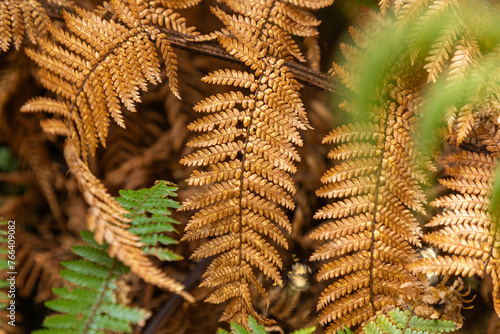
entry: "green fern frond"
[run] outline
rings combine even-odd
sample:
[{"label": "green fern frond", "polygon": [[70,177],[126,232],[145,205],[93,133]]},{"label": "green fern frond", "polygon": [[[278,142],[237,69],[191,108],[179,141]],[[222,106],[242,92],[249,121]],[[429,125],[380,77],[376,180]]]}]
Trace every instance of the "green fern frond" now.
[{"label": "green fern frond", "polygon": [[[363,328],[363,333],[368,334],[422,334],[420,333],[433,334],[448,333],[456,331],[456,323],[448,320],[425,319],[412,314],[408,309],[404,311],[398,308],[395,308],[387,313],[387,316],[383,314],[378,315],[377,318],[367,323]],[[348,328],[346,326],[344,330],[338,330],[336,334],[353,334],[353,332]]]},{"label": "green fern frond", "polygon": [[59,298],[48,301],[44,305],[60,314],[50,315],[43,322],[44,329],[34,331],[33,334],[86,334],[115,332],[130,333],[132,329],[131,325],[137,324],[142,325],[150,315],[149,311],[133,307],[128,307],[118,303],[115,294],[117,288],[116,281],[119,276],[128,272],[129,268],[116,259],[111,258],[107,252],[108,244],[100,245],[94,240],[93,233],[88,231],[83,231],[81,235],[86,244],[73,247],[73,251],[82,259],[71,261],[65,261],[61,264],[67,269],[61,271],[61,276],[74,286],[70,288],[66,287],[52,289]]},{"label": "green fern frond", "polygon": [[350,329],[345,326],[344,325],[344,329],[339,329],[337,332],[337,334],[353,334],[353,333]]},{"label": "green fern frond", "polygon": [[138,190],[120,190],[120,196],[115,199],[126,209],[131,213],[125,216],[131,219],[130,226],[128,231],[141,238],[140,240],[144,245],[144,254],[156,256],[163,261],[176,261],[183,258],[179,255],[174,253],[166,248],[158,246],[158,244],[166,245],[175,244],[179,242],[165,234],[168,232],[178,232],[173,225],[180,223],[171,217],[171,210],[175,210],[181,207],[180,203],[170,198],[177,196],[176,191],[178,187],[171,183],[166,181],[156,181],[155,185],[151,188]]},{"label": "green fern frond", "polygon": [[[245,327],[234,322],[231,323],[231,331],[230,333],[224,330],[219,328],[217,334],[269,334],[269,332],[265,329],[264,325],[259,325],[256,319],[251,316],[250,315],[248,319],[248,323],[250,330],[249,332]],[[309,334],[313,333],[316,329],[316,327],[308,327],[310,328],[305,328],[297,330],[289,334]]]},{"label": "green fern frond", "polygon": [[310,327],[297,330],[291,333],[292,334],[309,334],[313,333],[316,329],[316,327],[312,326],[314,327]]}]

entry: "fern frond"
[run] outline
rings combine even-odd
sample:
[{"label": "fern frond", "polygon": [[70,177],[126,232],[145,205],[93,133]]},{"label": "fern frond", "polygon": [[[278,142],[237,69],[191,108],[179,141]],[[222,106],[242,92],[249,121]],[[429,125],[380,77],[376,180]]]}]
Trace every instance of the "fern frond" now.
[{"label": "fern frond", "polygon": [[304,107],[299,94],[299,84],[285,64],[284,60],[305,60],[291,35],[314,36],[319,22],[307,10],[329,5],[330,1],[252,1],[226,0],[225,4],[235,15],[216,7],[211,10],[224,23],[225,29],[200,39],[217,39],[227,52],[248,66],[251,70],[217,70],[206,75],[201,81],[212,84],[233,86],[240,89],[208,97],[194,107],[195,111],[206,114],[188,126],[191,131],[202,132],[188,143],[195,151],[182,159],[181,163],[188,166],[210,166],[210,171],[194,171],[188,181],[189,185],[206,186],[184,202],[183,210],[199,210],[191,218],[182,240],[193,240],[206,237],[213,238],[198,247],[191,257],[198,258],[216,256],[204,275],[203,286],[217,288],[206,300],[213,303],[229,301],[221,320],[238,323],[246,327],[249,314],[263,324],[273,322],[258,315],[251,304],[250,289],[254,287],[266,301],[267,295],[255,272],[261,272],[279,286],[283,284],[279,271],[283,264],[272,242],[286,248],[287,243],[283,230],[290,232],[291,226],[285,211],[295,207],[292,197],[295,187],[289,174],[296,172],[295,162],[300,161],[296,146],[303,145],[299,130],[309,127]]},{"label": "fern frond", "polygon": [[[231,323],[231,334],[267,334],[269,333],[263,325],[259,325],[256,320],[251,316],[249,316],[248,321],[248,325],[249,329],[246,328],[234,322]],[[315,331],[316,327],[305,328],[297,330],[289,334],[311,334]],[[216,334],[230,334],[230,333],[220,328]]]},{"label": "fern frond", "polygon": [[52,310],[61,313],[48,316],[43,323],[43,329],[32,332],[37,334],[64,333],[89,333],[109,331],[117,331],[129,333],[133,330],[131,326],[136,324],[143,326],[147,318],[152,314],[148,310],[128,307],[118,303],[115,295],[117,288],[116,281],[118,277],[129,270],[125,265],[116,259],[112,259],[107,253],[109,245],[96,243],[91,232],[83,231],[81,235],[86,245],[72,247],[74,252],[83,258],[79,260],[62,262],[66,270],[61,270],[61,276],[68,282],[75,286],[71,289],[67,287],[53,289],[58,299],[48,301],[44,304]]},{"label": "fern frond", "polygon": [[[487,155],[465,151],[445,157],[442,162],[450,178],[439,180],[447,188],[456,192],[455,194],[447,195],[431,203],[434,207],[443,208],[442,212],[437,214],[427,225],[435,229],[425,235],[423,240],[450,255],[441,255],[436,258],[419,259],[410,265],[412,272],[419,273],[433,273],[445,275],[478,276],[483,277],[487,274],[493,275],[494,289],[498,289],[499,282],[496,277],[498,270],[497,231],[496,233],[497,224],[491,212],[492,209],[490,199],[495,170],[497,164],[495,159]],[[500,311],[500,302],[494,298],[496,312]]]},{"label": "fern frond", "polygon": [[174,261],[182,259],[182,257],[165,248],[160,247],[159,244],[166,245],[175,244],[178,242],[166,234],[168,232],[177,232],[173,224],[178,224],[180,223],[171,217],[171,211],[179,208],[181,204],[170,198],[177,196],[176,192],[178,188],[174,185],[165,181],[157,181],[153,187],[149,189],[135,190],[120,190],[120,196],[115,199],[126,209],[131,213],[125,216],[131,220],[128,231],[140,237],[140,241],[144,246],[144,253],[148,255],[153,255],[164,261]]},{"label": "fern frond", "polygon": [[[183,18],[174,12],[168,2],[140,2],[133,0],[122,2],[114,0],[102,8],[110,9],[118,20],[107,20],[101,11],[90,12],[76,8],[75,14],[63,13],[67,29],[49,28],[54,40],[41,39],[39,50],[27,49],[27,53],[41,68],[39,75],[42,84],[61,98],[55,99],[43,97],[30,100],[21,110],[27,112],[47,111],[54,114],[57,118],[41,123],[48,132],[66,135],[65,157],[71,170],[77,178],[85,198],[90,207],[88,218],[89,228],[94,231],[99,242],[107,241],[110,245],[110,255],[118,257],[137,274],[147,281],[179,294],[193,302],[193,297],[183,291],[183,286],[153,265],[146,255],[153,254],[161,258],[178,258],[172,253],[156,246],[157,242],[170,243],[174,242],[161,233],[173,229],[163,216],[154,217],[160,221],[148,224],[146,229],[133,226],[131,232],[127,230],[132,220],[126,217],[129,212],[113,199],[86,166],[88,151],[93,155],[99,142],[104,145],[109,129],[111,116],[119,126],[125,126],[121,108],[121,103],[130,111],[135,111],[135,103],[141,102],[139,90],[147,90],[149,84],[158,84],[161,80],[157,48],[163,55],[172,93],[178,97],[175,56],[165,35],[152,22],[184,34],[195,34],[192,29],[187,27]],[[171,3],[175,7],[183,7],[193,1]],[[142,242],[132,231],[143,237]]]},{"label": "fern frond", "polygon": [[477,61],[481,53],[478,45],[476,41],[468,41],[464,40],[460,44],[456,46],[455,52],[451,60],[448,80],[453,81],[463,80],[464,76],[467,72]]},{"label": "fern frond", "polygon": [[[121,104],[129,111],[136,112],[136,103],[141,103],[140,90],[146,91],[149,84],[157,84],[161,82],[158,50],[163,56],[172,93],[178,97],[176,56],[165,35],[155,24],[166,27],[177,32],[195,35],[193,29],[186,26],[185,20],[169,8],[168,2],[121,2],[114,0],[108,6],[119,19],[118,21],[103,19],[96,13],[76,8],[76,14],[63,14],[68,31],[50,27],[51,34],[55,40],[39,39],[40,50],[27,49],[27,53],[41,68],[39,75],[42,84],[48,89],[61,96],[62,101],[48,98],[36,98],[27,102],[20,111],[29,112],[42,111],[53,112],[57,104],[57,113],[67,122],[68,132],[60,130],[61,123],[45,123],[47,132],[67,134],[80,149],[82,156],[86,162],[88,151],[93,155],[99,142],[104,145],[108,134],[111,117],[120,127],[125,127]],[[168,8],[157,7],[163,4]],[[171,6],[179,6],[180,2]]]},{"label": "fern frond", "polygon": [[424,67],[429,73],[428,81],[436,82],[436,81],[439,76],[443,71],[445,69],[446,63],[450,58],[453,48],[457,42],[457,37],[460,33],[461,27],[454,24],[451,24],[449,28],[444,30],[433,45],[428,57],[425,59],[426,63]]},{"label": "fern frond", "polygon": [[456,328],[456,324],[451,321],[445,320],[425,319],[412,314],[408,309],[404,311],[397,308],[388,312],[386,317],[384,314],[378,316],[376,320],[367,324],[364,328],[365,333],[397,333],[397,329],[404,328],[406,333],[410,334],[423,332],[431,334],[439,334],[443,333],[454,332]]},{"label": "fern frond", "polygon": [[[317,196],[337,199],[316,212],[315,219],[335,219],[319,227],[311,234],[312,238],[327,241],[312,254],[311,260],[331,260],[318,271],[318,280],[336,279],[320,296],[317,308],[322,310],[319,320],[323,325],[332,322],[327,331],[334,332],[346,325],[352,326],[372,318],[385,305],[399,306],[417,299],[421,287],[416,276],[412,276],[405,267],[417,257],[412,245],[420,246],[421,232],[414,212],[424,212],[423,205],[426,201],[420,182],[426,181],[417,164],[419,160],[412,137],[412,124],[418,119],[405,100],[395,94],[387,109],[381,109],[380,118],[372,123],[344,125],[332,131],[322,142],[338,144],[329,154],[330,158],[343,161],[322,176],[322,180],[325,185],[317,191]],[[409,288],[403,291],[397,287],[403,284]],[[402,90],[391,86],[392,91]]]},{"label": "fern frond", "polygon": [[[396,307],[385,314],[380,314],[373,320],[364,325],[363,329],[363,333],[368,334],[391,334],[402,333],[403,328],[405,334],[416,334],[420,333],[439,334],[453,332],[456,330],[456,325],[453,321],[445,320],[425,319],[412,314],[408,309],[404,311]],[[348,328],[337,331],[337,334],[353,334],[353,332]]]}]

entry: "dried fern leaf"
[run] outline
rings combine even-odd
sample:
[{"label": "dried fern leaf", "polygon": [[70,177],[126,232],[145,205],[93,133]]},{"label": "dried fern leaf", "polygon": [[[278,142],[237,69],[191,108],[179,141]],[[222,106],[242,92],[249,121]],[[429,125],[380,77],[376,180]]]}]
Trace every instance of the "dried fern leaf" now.
[{"label": "dried fern leaf", "polygon": [[[468,276],[477,275],[483,277],[487,274],[492,275],[494,283],[494,290],[499,288],[500,283],[497,278],[498,268],[497,231],[497,223],[492,215],[490,197],[497,163],[495,159],[487,155],[464,151],[454,154],[443,159],[442,163],[450,177],[439,181],[448,188],[455,191],[455,194],[446,195],[430,203],[435,207],[444,209],[429,222],[427,226],[437,228],[423,236],[423,240],[450,255],[441,255],[436,258],[431,258],[418,260],[410,265],[412,272],[419,273],[433,273],[445,275],[457,275]],[[500,310],[500,303],[494,296],[495,308],[497,314]]]},{"label": "dried fern leaf", "polygon": [[108,7],[118,17],[118,21],[104,19],[95,12],[91,12],[76,8],[74,14],[63,13],[68,31],[51,27],[50,31],[55,40],[39,39],[40,50],[27,49],[26,52],[40,67],[39,77],[42,84],[48,89],[60,96],[60,100],[49,98],[36,98],[27,102],[20,110],[26,112],[55,112],[67,122],[68,132],[61,130],[61,122],[45,123],[45,129],[52,133],[60,133],[72,138],[80,149],[82,157],[86,160],[89,151],[93,155],[99,143],[104,145],[108,134],[111,117],[120,127],[125,127],[122,105],[129,111],[136,112],[135,104],[141,102],[140,91],[146,91],[149,84],[157,84],[161,81],[158,51],[162,53],[172,94],[180,98],[178,88],[176,56],[166,37],[155,24],[185,34],[194,34],[194,30],[186,26],[185,20],[168,7],[168,2],[163,3],[168,8],[159,7],[162,3],[131,0],[126,2],[112,0]]},{"label": "dried fern leaf", "polygon": [[457,40],[457,36],[460,31],[459,27],[456,25],[450,25],[449,29],[445,29],[441,35],[432,46],[432,50],[429,52],[429,56],[425,59],[426,63],[424,67],[429,73],[428,81],[435,82],[445,68],[446,62],[450,59],[450,55]]},{"label": "dried fern leaf", "polygon": [[[333,280],[332,284],[324,291],[319,300],[318,307],[321,311],[319,318],[321,324],[331,323],[326,332],[334,333],[345,325],[353,326],[374,317],[383,305],[401,305],[416,300],[422,291],[416,276],[412,276],[405,267],[417,257],[412,246],[420,246],[421,231],[414,212],[424,212],[423,205],[426,201],[420,182],[425,180],[418,166],[411,129],[417,118],[404,100],[394,95],[395,101],[389,103],[378,121],[373,123],[344,125],[332,131],[323,141],[338,145],[330,152],[329,157],[343,162],[326,172],[321,181],[326,185],[317,191],[317,196],[337,199],[316,212],[315,219],[333,219],[310,234],[312,238],[326,241],[311,255],[311,260],[329,260],[318,273],[318,280]],[[409,287],[404,292],[398,287],[402,284]]]},{"label": "dried fern leaf", "polygon": [[289,174],[296,172],[295,162],[300,161],[296,146],[303,145],[299,130],[309,128],[306,113],[299,92],[299,84],[285,64],[285,60],[304,59],[291,35],[312,36],[317,34],[315,27],[319,22],[307,10],[329,5],[330,1],[309,1],[303,2],[226,0],[225,4],[235,15],[216,7],[211,10],[223,22],[225,29],[200,39],[217,39],[227,52],[248,66],[251,70],[217,70],[205,76],[202,81],[211,84],[234,86],[237,90],[208,97],[193,108],[204,115],[189,125],[190,131],[201,132],[187,144],[197,149],[180,161],[187,166],[210,166],[208,171],[193,171],[188,184],[205,187],[184,202],[183,210],[198,210],[191,218],[182,240],[194,240],[207,237],[212,237],[196,249],[191,257],[198,258],[214,256],[214,260],[204,274],[203,286],[216,288],[206,301],[213,303],[229,302],[220,320],[239,323],[248,328],[248,315],[262,323],[272,323],[272,320],[263,318],[253,309],[249,289],[255,289],[266,302],[268,298],[262,283],[257,280],[259,272],[279,286],[283,284],[279,271],[283,266],[277,250],[272,244],[287,248],[284,231],[290,232],[291,226],[285,211],[295,207],[292,197],[295,187]]},{"label": "dried fern leaf", "polygon": [[481,53],[478,46],[476,41],[462,41],[462,43],[456,46],[455,52],[451,60],[448,80],[452,81],[459,80],[463,80],[465,75],[470,67],[474,66],[478,59]]},{"label": "dried fern leaf", "polygon": [[20,50],[25,34],[33,44],[37,44],[40,39],[45,37],[47,31],[52,24],[47,14],[45,9],[39,1],[35,0],[5,0],[0,3],[0,50],[5,52],[9,50],[10,46],[13,44],[16,50]]}]

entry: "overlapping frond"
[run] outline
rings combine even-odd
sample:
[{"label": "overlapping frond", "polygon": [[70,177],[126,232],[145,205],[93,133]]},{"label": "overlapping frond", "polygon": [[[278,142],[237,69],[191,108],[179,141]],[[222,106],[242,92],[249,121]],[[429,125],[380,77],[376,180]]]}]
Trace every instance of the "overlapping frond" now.
[{"label": "overlapping frond", "polygon": [[146,91],[149,85],[161,82],[160,64],[158,53],[162,55],[165,65],[171,91],[178,97],[177,70],[176,56],[165,34],[159,30],[159,25],[184,34],[194,34],[193,29],[186,26],[184,19],[172,9],[180,6],[182,2],[171,4],[167,1],[120,1],[112,0],[108,6],[117,17],[117,21],[104,19],[96,13],[77,8],[74,14],[65,13],[64,17],[67,29],[50,28],[50,33],[55,41],[47,39],[39,39],[40,50],[27,49],[26,53],[40,66],[39,79],[45,87],[58,95],[60,99],[40,97],[31,100],[22,107],[23,112],[35,112],[44,111],[55,115],[54,119],[43,121],[42,125],[47,132],[68,136],[80,149],[82,157],[86,160],[89,151],[93,155],[99,143],[105,145],[111,118],[121,127],[125,127],[122,105],[130,112],[136,112],[135,104],[141,102],[140,91]]},{"label": "overlapping frond", "polygon": [[171,261],[183,259],[182,257],[161,245],[177,244],[178,242],[167,234],[169,232],[178,232],[173,225],[180,223],[171,217],[171,211],[180,207],[180,204],[171,198],[177,196],[176,192],[178,188],[175,185],[165,181],[157,181],[155,185],[149,189],[133,190],[120,190],[120,196],[115,199],[126,209],[131,212],[125,216],[131,220],[131,227],[127,230],[140,237],[141,243],[145,246],[143,250],[148,255],[152,255],[157,257],[163,261]]},{"label": "overlapping frond", "polygon": [[435,207],[443,209],[426,225],[433,229],[424,236],[423,240],[450,255],[441,255],[436,258],[420,259],[409,266],[414,273],[433,273],[437,275],[453,275],[470,276],[477,275],[483,277],[488,273],[493,277],[494,291],[493,299],[496,312],[500,314],[500,300],[497,295],[500,288],[498,239],[497,222],[495,222],[491,211],[490,197],[497,160],[488,155],[466,151],[459,152],[443,159],[442,163],[450,177],[445,179],[440,179],[440,183],[452,191],[452,194],[444,196],[430,203]]},{"label": "overlapping frond", "polygon": [[324,290],[318,302],[319,320],[324,325],[331,323],[326,332],[334,333],[345,325],[351,327],[368,320],[386,305],[403,306],[418,299],[418,294],[424,291],[419,281],[405,267],[417,257],[414,247],[420,247],[422,233],[415,214],[424,212],[425,197],[421,185],[427,180],[418,163],[419,159],[412,136],[417,118],[413,106],[405,96],[413,92],[391,85],[387,88],[393,91],[393,100],[386,101],[371,115],[380,117],[369,123],[358,123],[340,126],[324,138],[323,142],[336,144],[328,157],[340,162],[321,177],[324,186],[316,192],[319,197],[335,200],[315,213],[315,218],[330,220],[311,233],[310,238],[326,241],[311,255],[311,260],[327,260],[318,273],[318,280],[332,280],[332,284]]},{"label": "overlapping frond", "polygon": [[[447,107],[446,120],[450,132],[454,133],[453,144],[459,145],[472,135],[475,125],[494,109],[494,118],[498,118],[498,111],[490,106],[497,101],[498,82],[496,78],[498,71],[497,60],[490,63],[490,57],[497,59],[497,51],[488,47],[489,35],[496,27],[496,16],[488,14],[496,11],[495,6],[486,1],[442,1],[438,0],[428,1],[402,1],[401,11],[394,8],[398,25],[405,27],[409,42],[407,54],[414,64],[419,66],[423,61],[423,68],[427,73],[427,83],[435,83],[441,78],[446,80],[446,90],[455,90],[455,96],[461,96]],[[480,16],[483,20],[476,20]]]},{"label": "overlapping frond", "polygon": [[[421,234],[414,213],[424,213],[425,199],[419,185],[426,182],[413,141],[419,134],[414,124],[416,117],[422,115],[430,120],[444,112],[448,128],[445,137],[452,144],[473,147],[484,152],[485,148],[494,154],[498,153],[498,80],[493,78],[498,72],[498,51],[485,46],[490,32],[496,29],[486,12],[496,10],[490,3],[479,1],[410,1],[380,2],[382,13],[393,11],[387,15],[367,14],[363,23],[372,29],[350,30],[356,47],[340,46],[349,62],[343,66],[334,63],[332,74],[346,86],[346,99],[340,107],[353,112],[360,111],[370,117],[370,125],[353,124],[333,130],[324,142],[337,144],[328,157],[341,161],[322,177],[324,186],[317,191],[318,196],[333,199],[332,203],[317,212],[316,217],[331,220],[312,233],[311,237],[326,241],[311,258],[315,260],[332,260],[319,271],[319,279],[335,279],[320,298],[318,308],[323,310],[319,320],[323,323],[333,322],[329,329],[334,331],[344,325],[358,324],[373,316],[382,305],[391,304],[397,306],[405,299],[409,303],[427,304],[432,298],[412,296],[410,289],[420,290],[416,277],[422,273],[454,275],[497,274],[496,251],[493,246],[496,233],[492,228],[489,198],[495,161],[491,158],[454,156],[445,166],[452,178],[440,181],[453,192],[432,203],[444,210],[427,225],[434,230],[423,239],[452,256],[416,260],[412,245],[419,247]],[[396,267],[404,273],[396,279],[371,272],[378,267]],[[402,281],[409,294],[396,296],[388,287]],[[431,102],[422,101],[426,87],[437,90]],[[479,22],[470,15],[476,9],[485,16],[485,22]],[[389,66],[372,60],[383,56],[395,61]],[[384,37],[374,44],[372,31],[379,29]],[[421,296],[428,295],[434,287],[420,285]],[[450,317],[460,323],[459,309],[450,310]],[[452,303],[445,296],[443,303],[461,305],[465,300],[458,298]],[[431,309],[419,310],[419,315],[434,316]],[[404,32],[393,42],[387,40],[399,32]],[[421,143],[426,142],[434,134],[429,131]],[[387,286],[377,288],[380,281]],[[500,290],[496,284],[494,294]],[[403,125],[394,127],[400,121]]]},{"label": "overlapping frond", "polygon": [[226,0],[225,4],[237,14],[230,14],[215,6],[213,13],[225,24],[225,29],[204,38],[217,37],[224,49],[249,67],[252,71],[228,70],[214,71],[203,78],[204,82],[241,88],[234,91],[209,97],[198,103],[193,109],[205,115],[189,125],[190,131],[202,132],[188,143],[195,151],[181,160],[184,165],[198,167],[209,166],[210,170],[194,171],[188,181],[190,185],[206,186],[185,201],[183,210],[196,210],[185,230],[184,241],[212,237],[195,251],[192,257],[197,258],[216,256],[204,275],[203,286],[217,288],[206,300],[214,304],[229,301],[221,320],[247,325],[248,315],[266,323],[272,322],[256,313],[250,298],[250,289],[255,289],[267,301],[267,294],[256,272],[261,272],[276,284],[282,286],[280,271],[283,263],[273,243],[286,248],[287,242],[284,233],[292,229],[285,210],[295,208],[291,195],[296,191],[289,174],[296,172],[295,162],[301,160],[295,147],[303,144],[298,130],[309,128],[305,110],[299,94],[299,84],[285,64],[285,60],[305,60],[292,36],[314,36],[319,22],[307,11],[328,5],[332,1],[236,1]]},{"label": "overlapping frond", "polygon": [[[106,241],[110,246],[108,250],[110,255],[120,260],[145,281],[183,296],[186,300],[193,301],[193,297],[183,290],[183,285],[167,275],[153,263],[146,255],[150,254],[165,258],[164,251],[155,247],[158,241],[164,243],[162,235],[151,235],[151,231],[156,229],[157,232],[165,232],[171,229],[170,219],[164,216],[169,212],[160,209],[169,204],[169,200],[162,198],[163,204],[159,201],[152,203],[145,201],[141,203],[130,203],[130,198],[122,200],[135,210],[131,213],[109,195],[103,185],[91,172],[86,165],[79,157],[76,148],[70,144],[66,142],[64,154],[69,166],[75,175],[79,175],[78,180],[85,199],[90,206],[89,212],[87,216],[87,223],[90,230],[94,232],[94,238],[101,244]],[[159,216],[154,219],[143,219],[144,210],[154,211],[153,206],[159,209]],[[155,196],[166,196],[161,193]],[[172,242],[171,238],[165,241]],[[145,207],[140,206],[145,203]],[[149,249],[148,245],[153,247]],[[174,256],[170,257],[179,258]]]}]

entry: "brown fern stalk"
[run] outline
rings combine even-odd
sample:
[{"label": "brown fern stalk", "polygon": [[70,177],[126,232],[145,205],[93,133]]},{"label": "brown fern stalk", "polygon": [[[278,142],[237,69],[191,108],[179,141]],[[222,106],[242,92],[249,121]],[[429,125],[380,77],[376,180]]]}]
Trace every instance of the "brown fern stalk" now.
[{"label": "brown fern stalk", "polygon": [[294,146],[303,144],[298,131],[309,127],[306,115],[299,93],[299,84],[285,64],[285,60],[304,60],[298,47],[290,35],[311,36],[317,34],[315,27],[319,22],[303,9],[313,9],[328,5],[330,1],[293,2],[294,6],[284,1],[226,1],[225,5],[243,16],[231,15],[216,7],[212,11],[224,24],[227,29],[196,39],[203,40],[217,38],[226,51],[250,68],[252,72],[226,69],[213,72],[203,78],[206,83],[233,86],[244,89],[209,97],[197,104],[194,110],[207,114],[189,125],[190,130],[202,133],[187,144],[198,149],[180,161],[187,166],[211,166],[209,171],[194,171],[187,183],[206,187],[185,201],[183,210],[198,210],[187,225],[183,241],[213,237],[195,250],[192,258],[216,257],[205,272],[202,286],[212,287],[216,290],[205,300],[212,303],[220,303],[230,300],[220,321],[235,321],[246,326],[249,314],[263,323],[273,323],[270,319],[263,318],[254,310],[250,297],[252,287],[269,303],[264,285],[258,280],[256,272],[261,272],[279,286],[283,284],[279,271],[282,267],[282,260],[271,242],[287,249],[287,243],[283,230],[290,233],[291,227],[285,210],[295,208],[291,195],[296,191],[290,175],[296,171],[294,163],[301,160]]}]

